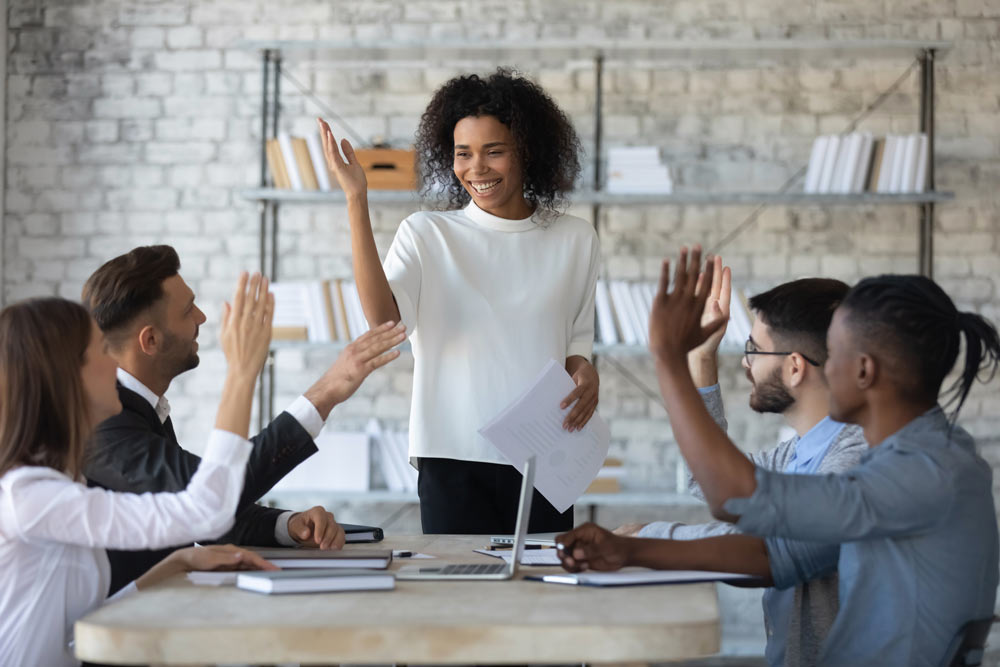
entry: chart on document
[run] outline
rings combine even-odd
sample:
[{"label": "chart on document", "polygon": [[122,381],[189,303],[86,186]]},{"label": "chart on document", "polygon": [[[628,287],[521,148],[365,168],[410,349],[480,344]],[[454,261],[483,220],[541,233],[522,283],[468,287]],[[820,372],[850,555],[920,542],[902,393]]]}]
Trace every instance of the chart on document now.
[{"label": "chart on document", "polygon": [[573,406],[564,409],[560,408],[561,401],[576,388],[573,380],[561,364],[552,359],[529,388],[478,432],[500,451],[521,472],[528,457],[534,455],[537,461],[535,487],[560,512],[565,511],[582,495],[596,476],[607,456],[610,440],[610,432],[606,423],[596,412],[581,431],[567,432],[562,425]]}]

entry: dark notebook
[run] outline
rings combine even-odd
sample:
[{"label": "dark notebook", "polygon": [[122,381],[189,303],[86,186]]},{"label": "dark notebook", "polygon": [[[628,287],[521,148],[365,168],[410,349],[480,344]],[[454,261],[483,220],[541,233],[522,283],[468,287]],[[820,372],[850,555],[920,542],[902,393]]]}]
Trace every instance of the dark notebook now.
[{"label": "dark notebook", "polygon": [[373,526],[350,524],[339,524],[345,529],[346,539],[346,543],[379,542],[384,539],[384,534],[381,528]]}]

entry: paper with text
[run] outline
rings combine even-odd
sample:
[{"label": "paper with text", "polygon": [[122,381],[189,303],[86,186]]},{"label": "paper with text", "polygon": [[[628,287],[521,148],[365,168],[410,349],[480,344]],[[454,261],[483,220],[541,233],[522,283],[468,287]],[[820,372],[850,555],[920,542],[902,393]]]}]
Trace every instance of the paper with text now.
[{"label": "paper with text", "polygon": [[[557,550],[553,548],[547,549],[525,550],[522,555],[519,565],[534,566],[560,566],[561,562],[558,556]],[[508,564],[512,559],[513,555],[511,551],[492,551],[484,549],[476,549],[474,552],[489,556],[502,559]]]},{"label": "paper with text", "polygon": [[535,455],[537,461],[535,487],[559,512],[564,512],[582,495],[596,476],[607,456],[610,440],[610,431],[605,421],[596,412],[582,430],[568,433],[561,425],[573,406],[560,409],[561,401],[574,390],[575,384],[563,366],[554,360],[550,360],[531,387],[491,421],[480,429],[479,433],[496,447],[523,474],[525,462],[529,456]]}]

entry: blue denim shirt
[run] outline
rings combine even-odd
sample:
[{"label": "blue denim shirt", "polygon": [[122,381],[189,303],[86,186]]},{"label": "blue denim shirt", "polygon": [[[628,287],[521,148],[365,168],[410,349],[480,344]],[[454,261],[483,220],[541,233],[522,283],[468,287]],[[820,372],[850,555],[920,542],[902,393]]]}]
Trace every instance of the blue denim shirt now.
[{"label": "blue denim shirt", "polygon": [[[960,627],[969,620],[992,616],[998,581],[998,539],[990,466],[976,453],[973,438],[959,426],[952,428],[939,406],[912,421],[862,457],[860,465],[841,475],[795,475],[756,469],[757,488],[751,498],[733,498],[724,505],[727,512],[740,516],[737,526],[745,533],[841,544],[838,562],[840,609],[820,656],[820,664],[829,666],[896,665],[939,665]],[[807,561],[792,558],[771,564],[776,587],[811,578]]]},{"label": "blue denim shirt", "polygon": [[[772,667],[779,667],[784,664],[789,629],[795,597],[794,581],[784,588],[773,587],[764,590],[762,602],[767,623],[768,636],[765,654],[768,664]],[[794,451],[784,471],[794,474],[815,474],[832,444],[840,435],[845,425],[826,416],[802,436],[794,439]],[[800,561],[799,567],[806,567],[801,561],[809,561],[814,578],[828,573],[835,569],[839,550],[831,545],[815,544],[797,544],[781,538],[772,538],[766,542],[772,569],[790,566],[783,561],[792,559]]]}]

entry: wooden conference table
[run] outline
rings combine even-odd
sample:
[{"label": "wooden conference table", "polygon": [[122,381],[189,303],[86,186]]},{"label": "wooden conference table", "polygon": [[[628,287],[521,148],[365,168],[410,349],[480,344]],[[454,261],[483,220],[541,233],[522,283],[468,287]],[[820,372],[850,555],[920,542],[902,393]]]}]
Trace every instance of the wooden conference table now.
[{"label": "wooden conference table", "polygon": [[[559,568],[523,568],[514,581],[459,582],[399,581],[393,591],[266,596],[230,587],[195,587],[180,576],[94,611],[75,624],[76,653],[81,660],[111,664],[301,663],[306,664],[355,663],[582,663],[660,661],[709,655],[720,650],[719,614],[714,584],[604,588],[566,586],[519,580],[525,573],[538,574]],[[347,545],[348,550],[372,547],[402,549],[438,556],[436,560],[394,559],[393,569],[405,564],[425,565],[452,562],[495,562],[492,558],[471,551],[486,546],[488,536],[396,536],[376,545]]]}]

